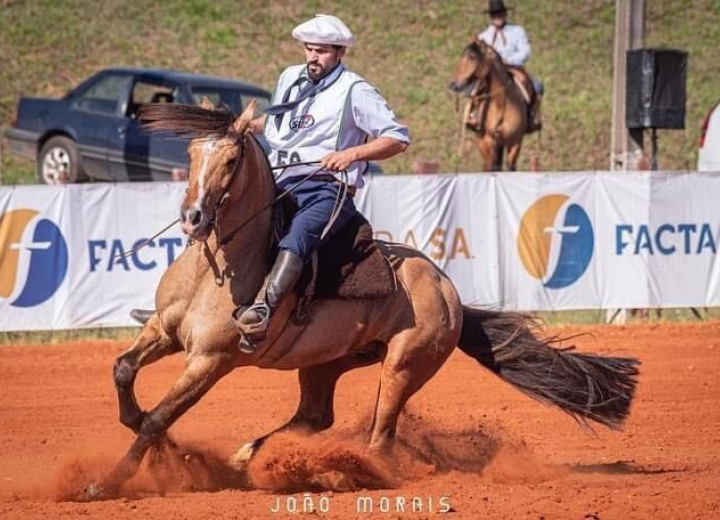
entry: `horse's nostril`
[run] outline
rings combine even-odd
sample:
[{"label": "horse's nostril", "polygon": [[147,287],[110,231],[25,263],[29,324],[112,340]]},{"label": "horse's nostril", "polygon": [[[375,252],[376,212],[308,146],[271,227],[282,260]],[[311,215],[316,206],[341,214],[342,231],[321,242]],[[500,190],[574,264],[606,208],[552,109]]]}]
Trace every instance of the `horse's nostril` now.
[{"label": "horse's nostril", "polygon": [[190,223],[194,226],[198,225],[200,223],[201,219],[202,216],[200,211],[196,209],[194,209],[189,211],[188,215],[188,219]]}]

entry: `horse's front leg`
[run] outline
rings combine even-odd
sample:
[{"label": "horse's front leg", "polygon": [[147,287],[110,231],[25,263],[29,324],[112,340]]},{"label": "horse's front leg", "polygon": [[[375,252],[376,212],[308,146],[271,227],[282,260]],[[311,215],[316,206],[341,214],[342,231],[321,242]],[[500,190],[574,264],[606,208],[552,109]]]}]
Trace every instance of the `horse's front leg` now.
[{"label": "horse's front leg", "polygon": [[147,323],[130,349],[118,357],[113,368],[113,376],[118,395],[119,413],[119,419],[121,423],[137,433],[141,426],[144,415],[137,403],[134,391],[134,382],[140,368],[150,364],[166,356],[182,350],[180,346],[170,339],[162,328],[158,317],[155,313]]},{"label": "horse's front leg", "polygon": [[522,140],[516,144],[512,146],[508,147],[507,159],[508,171],[517,171],[517,163],[521,149],[522,145]]},{"label": "horse's front leg", "polygon": [[128,480],[135,474],[149,448],[162,440],[168,428],[201,398],[220,379],[234,368],[232,355],[222,352],[215,353],[194,353],[188,358],[185,370],[173,387],[161,402],[151,411],[143,415],[137,438],[129,450],[103,484],[103,490],[112,495]]},{"label": "horse's front leg", "polygon": [[476,141],[476,145],[482,158],[483,164],[483,170],[487,172],[492,171],[496,162],[496,154],[497,148],[495,145],[495,141],[487,134]]}]

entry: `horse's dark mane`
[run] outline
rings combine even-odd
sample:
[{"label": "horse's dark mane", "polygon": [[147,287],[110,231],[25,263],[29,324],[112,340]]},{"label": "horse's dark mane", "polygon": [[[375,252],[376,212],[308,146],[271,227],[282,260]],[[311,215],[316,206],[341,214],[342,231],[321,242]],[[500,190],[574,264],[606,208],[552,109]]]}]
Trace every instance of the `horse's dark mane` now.
[{"label": "horse's dark mane", "polygon": [[477,40],[476,40],[467,45],[465,49],[463,50],[463,54],[473,53],[474,54],[478,55],[478,57],[482,57],[482,52],[479,45]]},{"label": "horse's dark mane", "polygon": [[235,117],[231,110],[226,107],[211,110],[192,105],[165,103],[153,103],[143,105],[137,113],[137,119],[141,122],[143,127],[153,132],[169,132],[181,137],[193,139],[198,138],[227,136],[231,130]]}]

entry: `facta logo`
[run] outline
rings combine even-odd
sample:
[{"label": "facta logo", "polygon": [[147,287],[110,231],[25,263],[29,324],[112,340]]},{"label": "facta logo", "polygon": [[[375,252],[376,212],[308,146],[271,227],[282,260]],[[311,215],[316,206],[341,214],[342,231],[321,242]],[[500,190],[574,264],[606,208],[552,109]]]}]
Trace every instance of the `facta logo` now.
[{"label": "facta logo", "polygon": [[586,270],[592,258],[594,247],[594,232],[589,218],[586,212],[580,205],[570,202],[567,195],[554,194],[542,197],[530,206],[522,217],[517,242],[520,258],[525,269],[531,276],[541,281],[545,287],[553,289],[564,288],[576,282]]},{"label": "facta logo", "polygon": [[305,115],[297,116],[290,120],[289,127],[291,130],[296,132],[300,130],[309,128],[313,126],[315,122],[315,120],[313,116],[309,114]]},{"label": "facta logo", "polygon": [[59,228],[50,220],[37,217],[39,212],[28,209],[18,209],[6,213],[0,216],[0,298],[12,300],[10,305],[17,307],[33,307],[46,301],[54,294],[64,280],[68,267],[68,248]]}]

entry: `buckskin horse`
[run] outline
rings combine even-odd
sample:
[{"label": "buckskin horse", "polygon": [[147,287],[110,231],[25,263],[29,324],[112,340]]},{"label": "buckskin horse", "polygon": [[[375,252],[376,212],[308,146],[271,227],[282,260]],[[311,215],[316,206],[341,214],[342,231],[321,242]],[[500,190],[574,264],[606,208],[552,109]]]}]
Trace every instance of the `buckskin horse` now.
[{"label": "buckskin horse", "polygon": [[[393,445],[398,417],[409,398],[433,377],[457,347],[504,380],[536,400],[558,407],[582,423],[589,420],[618,429],[628,414],[635,389],[638,361],[629,358],[605,357],[556,348],[534,334],[530,320],[518,314],[475,309],[463,306],[452,281],[421,252],[401,244],[377,243],[398,277],[397,289],[379,299],[321,299],[315,302],[306,323],[296,324],[290,318],[299,297],[286,298],[274,316],[266,337],[253,355],[244,354],[238,349],[239,333],[228,321],[236,305],[253,299],[272,263],[268,253],[273,241],[273,215],[279,211],[275,181],[264,152],[248,129],[253,114],[253,103],[236,119],[229,111],[213,108],[206,100],[201,107],[168,104],[144,106],[139,116],[151,129],[191,137],[189,183],[180,211],[183,229],[194,241],[168,268],[157,287],[156,308],[129,350],[118,357],[113,368],[121,422],[137,435],[128,452],[98,488],[109,495],[135,474],[149,448],[161,444],[169,427],[203,397],[224,375],[241,365],[299,371],[300,401],[294,417],[279,429],[245,444],[230,460],[241,467],[272,433],[297,427],[316,433],[333,425],[333,397],[336,384],[343,372],[381,362],[380,378],[368,447],[373,452],[387,453]],[[139,407],[134,392],[134,382],[140,368],[176,352],[185,352],[185,370],[161,402],[147,412]]]},{"label": "buckskin horse", "polygon": [[[465,127],[473,131],[473,140],[483,159],[483,167],[485,171],[501,171],[504,151],[507,148],[507,168],[512,171],[516,169],[524,135],[530,132],[528,113],[528,103],[519,87],[495,50],[483,41],[473,40],[464,50],[455,68],[449,88],[458,93],[465,92],[470,99],[463,114],[463,137]],[[534,89],[526,74],[524,74],[523,88],[531,99],[534,94]],[[473,124],[467,122],[470,111],[474,114],[476,120]]]}]

